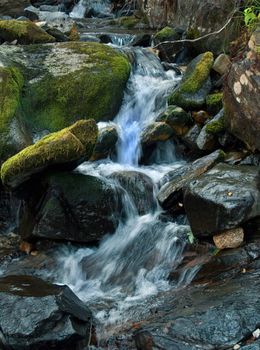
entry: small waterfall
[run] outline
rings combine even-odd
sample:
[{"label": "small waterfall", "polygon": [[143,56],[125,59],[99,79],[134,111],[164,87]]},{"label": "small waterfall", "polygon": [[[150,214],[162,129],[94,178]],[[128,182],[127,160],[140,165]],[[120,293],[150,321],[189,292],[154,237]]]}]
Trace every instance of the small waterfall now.
[{"label": "small waterfall", "polygon": [[166,106],[167,102],[166,98],[169,91],[176,85],[177,79],[173,71],[165,72],[158,58],[151,52],[140,49],[135,49],[134,53],[135,63],[134,68],[128,86],[123,106],[115,121],[119,127],[120,133],[120,141],[117,148],[118,154],[118,162],[124,164],[137,166],[141,154],[140,143],[140,136],[146,125],[153,121]]}]

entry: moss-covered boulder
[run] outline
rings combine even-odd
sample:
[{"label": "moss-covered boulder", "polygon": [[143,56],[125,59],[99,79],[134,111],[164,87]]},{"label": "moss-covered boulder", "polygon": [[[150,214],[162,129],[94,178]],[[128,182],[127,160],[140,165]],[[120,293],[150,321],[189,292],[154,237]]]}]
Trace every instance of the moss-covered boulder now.
[{"label": "moss-covered boulder", "polygon": [[2,45],[0,52],[0,164],[13,155],[36,140],[49,133],[58,131],[69,126],[78,120],[92,118],[98,121],[104,121],[113,119],[121,106],[124,91],[130,72],[131,67],[127,57],[115,50],[105,45],[94,43],[68,43],[16,46],[12,45]]},{"label": "moss-covered boulder", "polygon": [[29,71],[30,79],[26,87],[25,97],[23,98],[22,105],[27,123],[34,132],[38,132],[43,130],[47,130],[51,132],[59,130],[69,125],[79,119],[92,118],[98,121],[105,121],[113,119],[121,106],[124,91],[130,72],[130,65],[126,57],[114,49],[102,44],[94,43],[76,43],[72,42],[40,47],[35,46],[27,50],[30,57],[29,63],[32,67],[37,65],[37,69],[32,69]]},{"label": "moss-covered boulder", "polygon": [[209,94],[211,87],[210,72],[214,61],[213,59],[213,55],[211,52],[207,52],[198,56],[189,64],[185,73],[183,79],[180,84],[169,97],[169,104],[176,105],[180,106],[186,110],[199,109],[205,104],[207,95]]},{"label": "moss-covered boulder", "polygon": [[167,123],[163,122],[154,122],[147,126],[147,127],[143,132],[141,136],[141,143],[143,147],[146,147],[154,144],[161,141],[167,141],[173,135],[173,131],[172,129]]},{"label": "moss-covered boulder", "polygon": [[214,93],[207,96],[206,100],[207,110],[210,114],[214,116],[215,115],[223,108],[223,103],[222,101],[223,97],[223,93],[221,92],[216,92],[218,93]]},{"label": "moss-covered boulder", "polygon": [[17,115],[20,107],[20,98],[21,92],[24,82],[23,76],[17,68],[13,67],[0,67],[0,163],[1,165],[1,160],[6,159],[15,153],[16,153],[29,143],[30,143],[30,138],[28,138],[25,132],[23,127],[22,122],[14,118],[15,115]]},{"label": "moss-covered boulder", "polygon": [[185,134],[193,124],[193,121],[190,115],[190,114],[185,111],[180,107],[176,106],[169,106],[166,111],[161,114],[157,119],[157,121],[163,121],[167,123],[173,130],[174,132],[177,136],[181,136]]},{"label": "moss-covered boulder", "polygon": [[115,125],[107,125],[107,126],[99,128],[98,137],[93,153],[91,157],[91,160],[96,160],[103,159],[107,157],[115,150],[116,144],[118,140],[118,134],[117,129]]},{"label": "moss-covered boulder", "polygon": [[34,144],[26,148],[3,163],[1,170],[1,179],[3,184],[10,187],[16,187],[29,179],[32,175],[40,172],[47,168],[57,166],[62,164],[73,168],[86,159],[89,159],[93,151],[96,142],[98,130],[94,120],[81,120],[73,125],[58,132],[50,134]]},{"label": "moss-covered boulder", "polygon": [[159,31],[154,35],[154,40],[156,44],[166,41],[170,41],[177,40],[181,38],[181,35],[173,28],[168,26],[166,27],[165,27]]},{"label": "moss-covered boulder", "polygon": [[20,44],[27,44],[48,43],[54,42],[56,41],[54,37],[50,35],[31,21],[5,20],[0,20],[0,40],[11,42],[15,40]]}]

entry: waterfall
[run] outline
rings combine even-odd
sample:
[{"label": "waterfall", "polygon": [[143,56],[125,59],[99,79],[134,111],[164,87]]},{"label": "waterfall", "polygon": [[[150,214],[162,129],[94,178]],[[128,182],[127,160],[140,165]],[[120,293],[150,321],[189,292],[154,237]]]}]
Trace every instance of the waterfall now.
[{"label": "waterfall", "polygon": [[[177,81],[174,72],[165,72],[158,58],[148,50],[133,48],[132,52],[135,62],[125,95],[122,108],[114,120],[120,133],[120,141],[117,148],[117,161],[103,160],[96,162],[85,162],[76,169],[81,173],[105,178],[116,186],[116,180],[110,177],[112,173],[120,171],[126,172],[130,171],[144,173],[150,177],[154,188],[154,205],[150,206],[150,211],[144,215],[139,215],[129,193],[124,190],[123,203],[125,216],[121,220],[116,232],[104,238],[97,249],[64,247],[59,253],[60,268],[55,277],[55,282],[66,284],[84,301],[88,303],[101,323],[106,325],[117,323],[127,322],[131,308],[135,309],[136,303],[144,302],[151,297],[162,291],[166,291],[188,281],[194,274],[193,268],[173,283],[168,281],[168,274],[181,263],[183,250],[190,230],[189,226],[166,220],[162,218],[162,213],[156,201],[157,184],[163,175],[171,169],[180,165],[174,158],[174,149],[171,142],[160,145],[154,157],[155,163],[149,166],[139,166],[138,162],[140,155],[140,137],[145,127],[166,107],[169,90],[174,88]],[[103,305],[100,310],[100,303]]]},{"label": "waterfall", "polygon": [[93,17],[91,16],[104,17],[110,15],[111,9],[111,1],[109,0],[80,0],[74,7],[71,13],[70,12],[70,17],[75,18],[84,18],[87,12],[89,15],[87,16]]}]

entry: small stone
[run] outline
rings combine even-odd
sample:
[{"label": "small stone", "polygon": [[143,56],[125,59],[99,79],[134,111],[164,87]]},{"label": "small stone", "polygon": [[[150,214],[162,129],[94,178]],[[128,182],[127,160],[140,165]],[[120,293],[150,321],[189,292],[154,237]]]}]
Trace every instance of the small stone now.
[{"label": "small stone", "polygon": [[228,55],[222,54],[221,53],[216,59],[213,65],[213,70],[214,70],[221,75],[224,75],[229,69],[231,65],[231,62]]},{"label": "small stone", "polygon": [[260,330],[258,327],[252,334],[255,339],[258,339],[260,336]]},{"label": "small stone", "polygon": [[235,344],[237,345],[234,345],[233,349],[236,350],[240,349],[241,348],[239,344]]},{"label": "small stone", "polygon": [[236,248],[238,247],[243,243],[244,237],[244,232],[242,228],[234,228],[236,229],[231,229],[223,232],[219,234],[213,236],[213,240],[215,244],[218,249]]}]

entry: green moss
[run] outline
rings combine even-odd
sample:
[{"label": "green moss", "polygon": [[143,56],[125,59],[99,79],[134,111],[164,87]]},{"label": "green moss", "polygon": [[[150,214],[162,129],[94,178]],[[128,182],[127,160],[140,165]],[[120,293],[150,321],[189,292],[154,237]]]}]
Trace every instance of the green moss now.
[{"label": "green moss", "polygon": [[218,120],[213,120],[209,122],[206,126],[206,130],[207,132],[212,134],[216,134],[220,133],[224,131],[226,127],[225,124],[225,120],[224,115],[223,117],[216,119]]},{"label": "green moss", "polygon": [[13,152],[13,146],[10,141],[9,143],[10,126],[14,118],[19,105],[20,100],[20,96],[21,90],[23,86],[23,77],[19,70],[14,67],[4,68],[0,66],[0,159],[4,159]]},{"label": "green moss", "polygon": [[186,34],[186,38],[190,40],[191,40],[199,38],[201,34],[200,33],[199,29],[195,27],[191,27],[187,29]]},{"label": "green moss", "polygon": [[[143,21],[139,18],[134,17],[136,16],[124,16],[126,17],[121,17],[115,20],[113,20],[113,24],[122,26],[127,29],[132,29],[138,24]],[[112,24],[111,21],[110,24]]]},{"label": "green moss", "polygon": [[170,27],[166,27],[164,28],[155,34],[154,39],[157,41],[161,42],[165,41],[170,40],[173,38],[177,38],[179,36],[178,33],[176,33],[175,29],[174,29]]},{"label": "green moss", "polygon": [[29,21],[7,20],[0,20],[0,36],[3,40],[11,42],[12,41],[17,40],[19,44],[47,43],[51,42],[55,42],[55,38],[50,35],[36,25],[32,22],[28,20]]},{"label": "green moss", "polygon": [[205,101],[206,96],[208,92],[208,89],[204,87],[209,77],[210,73],[214,60],[212,52],[207,52],[200,55],[191,62],[188,67],[184,75],[182,82],[172,94],[169,98],[169,104],[181,106],[185,109],[190,109],[194,108],[201,107]]},{"label": "green moss", "polygon": [[79,121],[73,125],[58,132],[47,135],[33,145],[27,147],[17,154],[7,160],[1,167],[1,178],[4,185],[11,186],[17,186],[29,178],[33,174],[37,173],[54,164],[60,164],[72,162],[84,158],[88,159],[91,155],[97,139],[98,130],[94,120],[89,120],[85,121]]},{"label": "green moss", "polygon": [[26,95],[22,102],[24,112],[27,122],[31,129],[36,131],[45,129],[51,132],[59,130],[69,125],[79,119],[85,119],[92,118],[97,121],[102,120],[110,120],[114,118],[120,106],[123,96],[124,89],[129,76],[131,67],[126,57],[113,49],[105,45],[94,43],[77,43],[72,42],[59,45],[59,48],[68,50],[66,54],[75,53],[83,56],[84,63],[79,63],[79,68],[66,74],[52,75],[50,72],[44,75],[42,79],[27,85]]},{"label": "green moss", "polygon": [[211,94],[207,96],[206,101],[207,109],[209,113],[214,115],[218,113],[221,109],[223,107],[223,103],[222,101],[223,97],[223,93],[222,92],[218,92],[218,93]]}]

